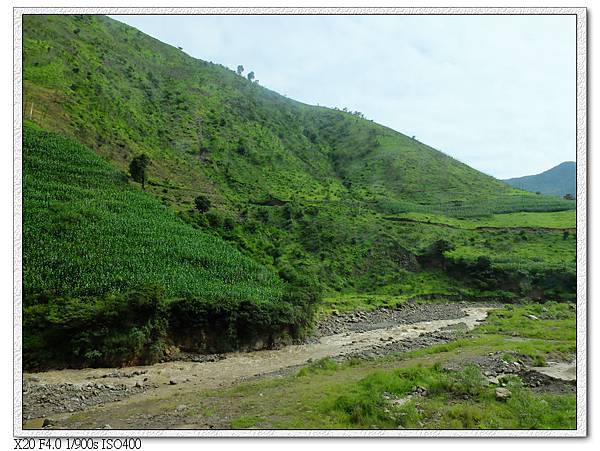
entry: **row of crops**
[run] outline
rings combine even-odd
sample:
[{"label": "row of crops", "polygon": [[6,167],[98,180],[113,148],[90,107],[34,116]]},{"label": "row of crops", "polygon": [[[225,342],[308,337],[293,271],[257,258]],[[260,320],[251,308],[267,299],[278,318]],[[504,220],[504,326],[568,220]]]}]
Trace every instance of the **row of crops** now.
[{"label": "row of crops", "polygon": [[576,209],[575,200],[566,200],[556,196],[530,194],[523,192],[498,196],[491,195],[488,197],[472,198],[468,200],[462,200],[439,202],[432,204],[422,204],[406,201],[398,201],[386,199],[378,201],[378,208],[388,214],[396,214],[413,212],[418,213],[443,215],[456,218],[473,218],[484,217],[492,215],[519,212],[553,212],[571,210]]},{"label": "row of crops", "polygon": [[24,283],[27,290],[55,292],[74,295],[97,295],[110,291],[131,288],[147,283],[162,283],[169,296],[197,295],[207,298],[231,298],[275,302],[282,297],[283,285],[279,278],[240,253],[222,240],[187,226],[165,207],[150,196],[127,184],[122,175],[90,151],[74,142],[53,134],[25,129],[24,137],[24,218],[23,222],[24,244]]}]

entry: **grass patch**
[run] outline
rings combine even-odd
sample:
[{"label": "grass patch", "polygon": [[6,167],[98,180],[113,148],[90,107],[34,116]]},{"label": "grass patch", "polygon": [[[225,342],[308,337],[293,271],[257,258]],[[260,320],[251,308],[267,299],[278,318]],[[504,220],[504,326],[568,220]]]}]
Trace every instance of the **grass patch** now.
[{"label": "grass patch", "polygon": [[231,427],[234,429],[249,429],[258,426],[265,419],[257,416],[243,416],[236,419],[231,422]]},{"label": "grass patch", "polygon": [[404,218],[427,223],[448,225],[459,228],[466,229],[475,229],[479,227],[533,228],[555,228],[559,229],[570,228],[575,228],[576,224],[576,211],[573,209],[564,211],[550,212],[519,212],[500,214],[495,214],[490,216],[473,219],[459,219],[448,216],[422,213],[406,213],[395,216],[398,218]]},{"label": "grass patch", "polygon": [[[575,429],[575,395],[535,395],[514,378],[507,385],[512,394],[508,401],[498,401],[495,396],[495,387],[489,385],[476,366],[471,365],[460,371],[443,371],[440,365],[428,366],[420,366],[388,372],[377,372],[363,379],[348,392],[334,399],[323,402],[320,408],[325,412],[336,416],[349,427],[388,429],[404,428],[415,429],[425,428],[444,429]],[[395,404],[394,400],[400,400],[414,392],[415,386],[426,390],[427,396],[413,396],[406,404]]]}]

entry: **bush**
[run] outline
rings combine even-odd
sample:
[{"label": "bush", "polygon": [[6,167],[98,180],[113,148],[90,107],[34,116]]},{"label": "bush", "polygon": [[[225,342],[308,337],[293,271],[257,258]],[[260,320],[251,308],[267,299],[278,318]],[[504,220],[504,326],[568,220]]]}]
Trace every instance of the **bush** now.
[{"label": "bush", "polygon": [[167,309],[163,297],[163,289],[155,285],[150,285],[122,294],[110,294],[99,297],[48,297],[44,295],[34,297],[37,302],[24,308],[24,367],[30,369],[38,369],[54,366],[89,365],[96,366],[111,366],[120,365],[126,362],[153,362],[160,356],[167,330]]},{"label": "bush", "polygon": [[206,196],[200,195],[196,197],[194,201],[195,207],[199,212],[203,213],[209,210],[211,206],[211,202],[210,201]]},{"label": "bush", "polygon": [[222,228],[223,226],[224,221],[223,217],[219,212],[212,210],[206,214],[206,217],[211,228]]},{"label": "bush", "polygon": [[145,189],[145,183],[147,179],[147,168],[151,162],[148,156],[144,154],[135,157],[130,163],[129,167],[130,173],[134,181],[142,184],[142,188]]},{"label": "bush", "polygon": [[226,230],[230,231],[234,230],[235,226],[235,221],[230,217],[225,217],[223,221],[223,228]]}]

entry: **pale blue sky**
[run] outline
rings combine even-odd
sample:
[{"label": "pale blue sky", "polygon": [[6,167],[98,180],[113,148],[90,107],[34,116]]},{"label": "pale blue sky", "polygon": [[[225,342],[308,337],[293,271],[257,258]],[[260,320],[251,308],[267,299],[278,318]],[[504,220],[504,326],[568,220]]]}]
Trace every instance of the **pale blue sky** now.
[{"label": "pale blue sky", "polygon": [[111,16],[171,45],[180,46],[191,56],[233,68],[242,63],[247,71],[253,70],[261,84],[288,97],[311,104],[342,107],[361,111],[370,119],[418,139],[498,179],[538,173],[564,161],[575,159],[575,16]]}]

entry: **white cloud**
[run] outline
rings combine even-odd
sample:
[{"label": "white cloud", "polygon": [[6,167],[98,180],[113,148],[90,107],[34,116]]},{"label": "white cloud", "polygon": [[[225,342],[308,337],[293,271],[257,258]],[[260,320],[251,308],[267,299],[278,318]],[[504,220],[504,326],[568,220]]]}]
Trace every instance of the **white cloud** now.
[{"label": "white cloud", "polygon": [[255,72],[262,85],[300,101],[361,111],[375,121],[412,136],[500,179],[540,172],[575,156],[575,16],[113,16],[165,42],[182,47],[189,55],[235,68],[239,64]]}]

